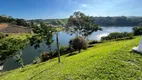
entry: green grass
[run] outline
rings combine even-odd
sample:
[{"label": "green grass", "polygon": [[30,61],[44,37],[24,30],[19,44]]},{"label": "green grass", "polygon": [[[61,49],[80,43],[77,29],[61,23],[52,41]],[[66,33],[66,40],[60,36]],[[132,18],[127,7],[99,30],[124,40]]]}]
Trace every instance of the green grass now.
[{"label": "green grass", "polygon": [[140,37],[136,37],[135,39],[130,40],[114,41],[102,43],[98,44],[93,47],[81,52],[82,53],[71,56],[68,57],[68,55],[61,56],[61,63],[58,64],[57,59],[58,58],[56,58],[40,64],[30,65],[25,66],[25,68],[21,69],[20,68],[18,69],[7,72],[4,72],[2,76],[1,75],[0,80],[142,80],[142,55],[129,51],[135,46],[137,46],[140,39]]},{"label": "green grass", "polygon": [[6,38],[12,38],[23,39],[27,39],[27,37],[31,37],[32,35],[33,34],[25,33],[10,33],[8,37]]},{"label": "green grass", "polygon": [[9,33],[8,36],[2,39],[0,39],[0,41],[7,39],[13,38],[17,39],[21,39],[24,40],[30,37],[32,37],[33,34],[25,33]]}]

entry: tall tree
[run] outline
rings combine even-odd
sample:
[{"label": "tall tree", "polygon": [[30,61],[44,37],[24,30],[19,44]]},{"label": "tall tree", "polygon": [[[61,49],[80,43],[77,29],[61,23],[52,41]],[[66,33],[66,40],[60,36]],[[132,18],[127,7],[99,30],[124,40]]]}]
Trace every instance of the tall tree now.
[{"label": "tall tree", "polygon": [[35,47],[36,48],[40,47],[40,44],[43,42],[47,45],[50,51],[51,54],[51,44],[53,43],[53,39],[52,39],[54,34],[56,34],[57,47],[58,51],[58,62],[60,62],[60,55],[59,48],[58,33],[58,29],[55,28],[55,26],[48,24],[48,25],[42,22],[41,21],[40,26],[34,26],[33,29],[34,34],[35,34],[30,40],[31,45]]},{"label": "tall tree", "polygon": [[96,24],[94,24],[94,20],[92,16],[87,16],[83,13],[79,12],[75,12],[73,15],[72,14],[68,20],[67,25],[67,30],[71,33],[75,33],[77,37],[78,36],[82,36],[86,37],[91,34],[95,31],[101,30],[101,28]]}]

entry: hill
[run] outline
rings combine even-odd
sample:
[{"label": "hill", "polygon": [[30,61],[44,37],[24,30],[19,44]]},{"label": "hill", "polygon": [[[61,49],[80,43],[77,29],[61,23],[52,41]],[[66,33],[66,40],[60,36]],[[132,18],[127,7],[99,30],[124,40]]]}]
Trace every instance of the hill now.
[{"label": "hill", "polygon": [[1,23],[0,26],[0,32],[9,33],[30,33],[31,31],[31,29],[26,27],[15,25],[11,25],[7,23]]},{"label": "hill", "polygon": [[140,37],[136,37],[136,38],[131,40],[113,41],[103,43],[95,45],[93,47],[81,52],[82,53],[71,56],[65,55],[61,57],[61,63],[58,64],[57,62],[57,58],[53,59],[43,63],[39,64],[25,66],[25,68],[13,70],[8,72],[5,72],[0,78],[0,80],[111,80],[128,80],[126,79],[135,80],[142,80],[142,55],[130,51],[134,46],[138,45],[138,43],[140,39]]},{"label": "hill", "polygon": [[94,17],[94,19],[95,23],[101,26],[135,26],[142,25],[142,17],[134,17],[136,16],[131,17],[127,16],[129,17],[123,16],[115,16],[113,17],[110,16],[106,17]]},{"label": "hill", "polygon": [[69,19],[66,18],[64,19],[37,19],[31,20],[27,20],[27,22],[29,22],[33,21],[34,23],[38,23],[38,24],[42,22],[49,24],[58,25],[65,26],[67,24],[67,20]]},{"label": "hill", "polygon": [[[95,23],[101,26],[135,26],[142,25],[142,17],[134,17],[136,16],[131,17],[121,16],[112,16],[114,17],[109,16],[107,17],[94,17],[94,23]],[[34,21],[32,22],[38,23],[43,22],[56,25],[61,25],[65,26],[67,23],[68,18],[64,18],[66,19],[43,19],[45,20],[41,19],[29,20],[30,21]]]}]

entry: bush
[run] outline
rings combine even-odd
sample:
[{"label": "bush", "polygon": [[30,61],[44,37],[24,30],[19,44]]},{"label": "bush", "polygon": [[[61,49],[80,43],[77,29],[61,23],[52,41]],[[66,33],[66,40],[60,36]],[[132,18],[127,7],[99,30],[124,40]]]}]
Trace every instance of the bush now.
[{"label": "bush", "polygon": [[69,51],[67,51],[69,47],[67,46],[61,46],[60,49],[60,54],[64,54],[68,52]]},{"label": "bush", "polygon": [[134,35],[138,36],[136,35],[142,35],[142,26],[137,26],[139,27],[134,27],[133,29]]},{"label": "bush", "polygon": [[128,33],[130,32],[121,32],[123,33],[117,32],[113,32],[115,33],[110,33],[109,35],[105,37],[101,37],[102,42],[103,41],[106,40],[117,40],[120,39],[118,40],[125,39],[132,39],[134,36],[132,32]]},{"label": "bush", "polygon": [[102,43],[100,42],[102,41],[93,40],[91,41],[89,41],[90,46],[92,44]]},{"label": "bush", "polygon": [[44,62],[52,58],[52,54],[47,52],[45,52],[41,54],[40,55],[41,62]]},{"label": "bush", "polygon": [[33,64],[36,64],[41,62],[41,60],[38,56],[33,62]]},{"label": "bush", "polygon": [[[60,55],[63,55],[69,53],[71,51],[70,48],[71,47],[65,46],[60,46]],[[57,57],[58,55],[58,53],[56,49],[54,53],[53,51],[53,57]]]},{"label": "bush", "polygon": [[88,48],[88,44],[86,40],[83,38],[79,36],[75,38],[71,40],[70,40],[69,44],[70,42],[70,44],[74,49],[79,51],[80,54],[82,48],[83,49],[87,49]]},{"label": "bush", "polygon": [[5,37],[4,33],[1,33],[0,31],[0,39],[4,38]]}]

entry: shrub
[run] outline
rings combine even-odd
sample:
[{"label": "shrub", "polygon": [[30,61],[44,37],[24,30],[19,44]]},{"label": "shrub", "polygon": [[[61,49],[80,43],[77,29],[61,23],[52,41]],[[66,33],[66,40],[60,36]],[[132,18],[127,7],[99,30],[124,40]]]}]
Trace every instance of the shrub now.
[{"label": "shrub", "polygon": [[64,54],[68,52],[69,51],[67,51],[69,47],[67,46],[60,46],[60,54]]},{"label": "shrub", "polygon": [[102,43],[100,42],[102,41],[93,40],[91,41],[89,41],[90,46],[92,44]]},{"label": "shrub", "polygon": [[[71,51],[69,46],[60,46],[60,55],[63,55],[69,53]],[[57,57],[58,55],[58,53],[56,49],[55,52],[54,51],[52,57]]]},{"label": "shrub", "polygon": [[137,26],[139,27],[134,27],[133,29],[134,35],[138,36],[136,35],[142,35],[142,26]]},{"label": "shrub", "polygon": [[4,38],[5,37],[4,33],[1,33],[0,31],[0,39]]},{"label": "shrub", "polygon": [[41,62],[41,60],[38,56],[33,62],[33,64],[36,64]]},{"label": "shrub", "polygon": [[41,62],[44,62],[52,58],[52,54],[47,52],[45,52],[41,54],[40,55]]},{"label": "shrub", "polygon": [[71,40],[70,39],[70,44],[74,49],[79,51],[80,54],[81,50],[82,49],[87,49],[88,48],[88,44],[86,40],[83,38],[79,36],[75,38]]},{"label": "shrub", "polygon": [[107,40],[115,40],[128,39],[132,39],[134,36],[132,32],[128,33],[130,32],[121,32],[123,33],[117,32],[113,32],[112,34],[111,32],[108,36],[104,37],[101,37],[101,39],[102,41]]}]

